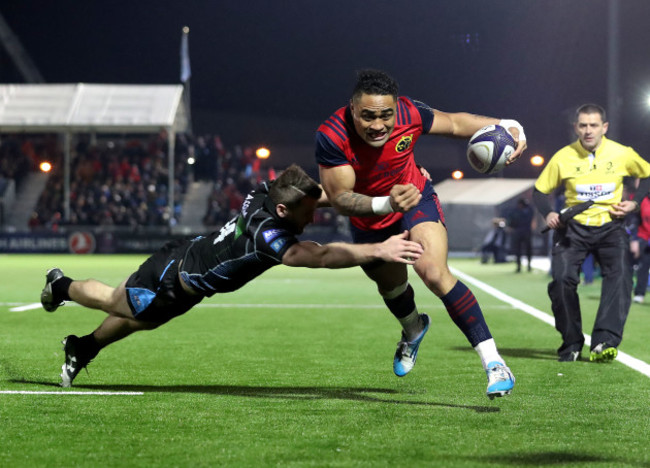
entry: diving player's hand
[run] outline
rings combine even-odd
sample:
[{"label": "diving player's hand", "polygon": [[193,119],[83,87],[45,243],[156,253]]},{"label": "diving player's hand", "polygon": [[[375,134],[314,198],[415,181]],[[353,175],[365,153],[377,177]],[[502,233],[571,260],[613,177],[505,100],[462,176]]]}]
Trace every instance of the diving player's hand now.
[{"label": "diving player's hand", "polygon": [[403,184],[397,184],[391,189],[390,196],[390,202],[394,212],[407,212],[418,204],[422,197],[420,191],[412,184],[401,185]]},{"label": "diving player's hand", "polygon": [[420,257],[423,252],[423,248],[419,243],[407,240],[409,236],[409,232],[405,230],[403,233],[392,236],[382,243],[378,244],[378,249],[377,256],[383,260],[389,262],[405,263],[412,265]]},{"label": "diving player's hand", "polygon": [[432,180],[430,173],[426,170],[423,166],[417,165],[417,167],[422,175],[429,181],[431,182]]}]

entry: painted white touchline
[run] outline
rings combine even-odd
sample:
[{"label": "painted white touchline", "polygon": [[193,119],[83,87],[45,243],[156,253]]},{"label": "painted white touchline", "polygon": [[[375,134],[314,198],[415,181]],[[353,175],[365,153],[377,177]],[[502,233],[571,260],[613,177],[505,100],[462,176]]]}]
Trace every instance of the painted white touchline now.
[{"label": "painted white touchline", "polygon": [[[554,327],[555,323],[554,318],[548,314],[525,303],[509,296],[487,284],[462,272],[456,268],[450,267],[451,272],[461,279],[474,285],[480,289],[502,301],[510,304],[514,307],[532,316],[541,320]],[[650,377],[650,364],[633,357],[619,350],[616,360],[633,369],[649,377]],[[591,341],[590,335],[584,334],[585,338],[585,344],[590,345]]]},{"label": "painted white touchline", "polygon": [[42,307],[42,305],[39,301],[39,303],[34,303],[22,306],[14,307],[10,308],[8,312],[19,312],[36,309]]},{"label": "painted white touchline", "polygon": [[38,395],[94,395],[102,396],[113,395],[144,395],[144,392],[118,392],[100,391],[96,392],[86,391],[65,391],[0,391],[0,394],[18,394],[27,395],[31,394]]}]

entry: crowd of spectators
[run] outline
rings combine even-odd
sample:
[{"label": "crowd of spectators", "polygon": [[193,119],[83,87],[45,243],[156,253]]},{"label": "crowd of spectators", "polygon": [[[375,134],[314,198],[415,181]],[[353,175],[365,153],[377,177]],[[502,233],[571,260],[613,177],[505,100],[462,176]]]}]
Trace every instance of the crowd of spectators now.
[{"label": "crowd of spectators", "polygon": [[[204,225],[209,228],[219,228],[238,213],[243,202],[245,195],[257,186],[263,181],[275,180],[277,171],[269,164],[264,162],[256,157],[253,148],[237,145],[232,150],[226,149],[219,136],[204,136],[196,139],[196,144],[192,147],[193,155],[196,160],[196,177],[200,180],[209,180],[214,182],[213,188],[208,198],[206,214],[203,219]],[[320,209],[315,214],[314,225],[330,226],[334,229],[340,229],[340,221],[333,209]]]},{"label": "crowd of spectators", "polygon": [[195,158],[195,180],[213,181],[213,188],[208,198],[203,224],[207,227],[218,227],[224,224],[239,210],[246,194],[256,186],[263,178],[260,162],[255,156],[252,148],[237,145],[231,150],[227,149],[219,136],[206,135],[195,138],[195,144],[190,146],[190,156]]},{"label": "crowd of spectators", "polygon": [[175,221],[182,217],[181,202],[188,185],[188,170],[185,156],[188,152],[186,137],[179,137],[175,148],[174,197],[174,213],[170,213],[168,198],[168,142],[165,132],[152,137],[132,138],[124,141],[111,139],[91,144],[90,139],[84,136],[79,137],[71,157],[70,196],[70,209],[69,220],[64,220],[64,175],[61,150],[53,158],[53,169],[30,221],[30,227],[34,229],[43,228],[55,230],[62,225],[107,226],[128,226],[134,228],[141,226],[168,226],[172,217]]},{"label": "crowd of spectators", "polygon": [[[218,229],[238,212],[246,194],[264,180],[273,180],[277,174],[270,164],[257,158],[252,147],[239,144],[227,149],[218,135],[191,136],[183,133],[176,136],[174,165],[174,208],[171,214],[169,206],[168,139],[164,131],[154,136],[147,136],[93,139],[88,135],[75,135],[71,157],[69,218],[65,220],[63,153],[58,135],[7,137],[0,146],[0,175],[19,180],[45,160],[52,164],[52,171],[29,221],[29,229],[57,231],[61,226],[121,226],[136,230],[141,227],[166,226],[183,223],[182,201],[191,181],[202,181],[214,184],[206,202],[205,213],[202,220],[206,229]],[[316,224],[337,226],[337,220],[334,212],[318,210]]]},{"label": "crowd of spectators", "polygon": [[[47,151],[48,147],[51,143],[51,139],[38,139],[36,145],[33,140],[26,136],[8,135],[10,136],[3,136],[0,142],[0,186],[4,187],[9,180],[14,180],[17,187],[23,183],[28,173],[36,166],[39,155]],[[0,189],[0,196],[4,190]]]}]

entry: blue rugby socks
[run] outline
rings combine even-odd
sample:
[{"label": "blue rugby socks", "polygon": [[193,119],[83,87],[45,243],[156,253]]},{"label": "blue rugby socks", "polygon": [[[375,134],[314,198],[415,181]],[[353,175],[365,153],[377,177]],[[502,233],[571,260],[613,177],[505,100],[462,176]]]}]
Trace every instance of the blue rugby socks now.
[{"label": "blue rugby socks", "polygon": [[480,343],[492,338],[492,336],[485,321],[482,311],[474,295],[461,281],[457,281],[453,288],[444,296],[441,299],[447,310],[449,315],[457,326],[465,335],[472,346],[475,347]]}]

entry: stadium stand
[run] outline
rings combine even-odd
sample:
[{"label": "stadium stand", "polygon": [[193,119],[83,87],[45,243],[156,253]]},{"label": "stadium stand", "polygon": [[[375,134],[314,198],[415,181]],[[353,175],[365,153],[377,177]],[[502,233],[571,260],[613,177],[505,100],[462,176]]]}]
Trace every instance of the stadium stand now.
[{"label": "stadium stand", "polygon": [[37,149],[32,141],[24,136],[20,137],[16,136],[6,136],[2,138],[0,146],[0,179],[6,182],[13,179],[18,187],[24,180],[28,173],[32,170],[35,165]]},{"label": "stadium stand", "polygon": [[[70,208],[70,218],[67,222],[62,219],[63,207],[63,176],[60,164],[56,164],[30,220],[31,230],[43,228],[57,230],[62,224],[88,226],[122,226],[134,228],[138,226],[163,226],[168,224],[170,216],[168,205],[167,140],[162,132],[154,137],[131,139],[125,142],[111,139],[95,145],[90,144],[87,138],[81,138],[76,146],[71,165]],[[188,176],[185,154],[187,150],[186,145],[177,145],[175,149],[175,184],[174,217],[179,220],[181,216],[182,197],[187,188]],[[60,162],[60,155],[55,159]]]}]

